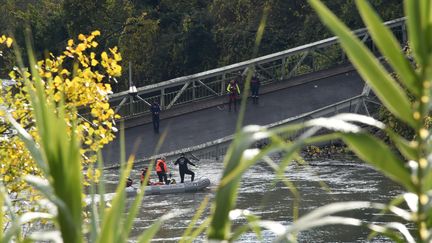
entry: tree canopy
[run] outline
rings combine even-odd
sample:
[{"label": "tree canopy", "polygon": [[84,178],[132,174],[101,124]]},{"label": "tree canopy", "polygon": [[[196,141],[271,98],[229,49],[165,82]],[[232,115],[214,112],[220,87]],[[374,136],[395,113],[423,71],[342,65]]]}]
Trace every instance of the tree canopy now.
[{"label": "tree canopy", "polygon": [[[131,61],[133,69],[133,81],[139,86],[158,82],[245,60],[251,58],[255,34],[265,5],[270,5],[270,13],[267,23],[266,30],[258,55],[263,55],[305,44],[331,36],[329,32],[320,22],[316,14],[305,1],[267,0],[268,1],[246,0],[231,1],[226,0],[84,0],[0,0],[1,7],[0,33],[13,34],[19,45],[23,45],[22,27],[27,25],[31,27],[36,50],[39,57],[45,56],[47,50],[56,54],[60,53],[67,40],[81,33],[88,33],[93,30],[98,29],[104,34],[98,48],[102,50],[110,46],[118,46],[126,64]],[[362,27],[362,22],[352,0],[330,0],[325,3],[353,29]],[[401,0],[370,0],[385,21],[403,16]],[[0,74],[4,77],[15,64],[13,58],[5,53],[4,59],[0,65]],[[125,90],[127,86],[127,75],[123,74],[118,83],[113,86],[114,91]]]}]

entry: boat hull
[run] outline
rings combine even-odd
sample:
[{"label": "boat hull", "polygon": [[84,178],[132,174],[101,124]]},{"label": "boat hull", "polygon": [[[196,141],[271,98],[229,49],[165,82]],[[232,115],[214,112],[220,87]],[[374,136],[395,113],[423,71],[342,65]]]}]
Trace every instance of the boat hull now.
[{"label": "boat hull", "polygon": [[[210,186],[210,180],[207,178],[202,178],[204,179],[197,180],[193,182],[188,182],[176,184],[164,185],[157,185],[147,186],[145,189],[145,195],[155,195],[168,194],[185,193],[201,191],[202,190],[209,186]],[[137,194],[137,190],[132,190],[134,191],[127,191],[127,195],[129,196],[133,196]]]}]

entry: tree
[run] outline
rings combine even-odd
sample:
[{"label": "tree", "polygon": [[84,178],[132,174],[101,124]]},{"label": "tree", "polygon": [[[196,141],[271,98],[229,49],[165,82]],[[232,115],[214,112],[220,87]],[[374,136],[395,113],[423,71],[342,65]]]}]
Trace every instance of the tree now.
[{"label": "tree", "polygon": [[[110,81],[112,77],[119,76],[122,70],[119,64],[121,57],[116,47],[109,49],[109,53],[105,52],[98,54],[92,51],[99,45],[94,39],[101,34],[97,30],[88,35],[79,34],[78,40],[69,39],[65,52],[56,57],[52,54],[48,57],[37,62],[35,67],[31,66],[44,82],[45,91],[50,102],[63,103],[66,111],[65,119],[69,126],[69,132],[77,132],[79,139],[84,143],[80,152],[83,157],[82,162],[83,166],[96,161],[96,152],[113,139],[115,130],[114,121],[115,115],[108,102],[108,95],[111,91]],[[10,193],[17,195],[29,187],[20,178],[28,174],[39,175],[40,171],[32,160],[28,151],[24,149],[25,145],[17,136],[5,133],[11,130],[11,124],[7,122],[2,122],[0,128],[3,138],[0,142],[0,157],[1,165],[0,170],[2,179]],[[30,98],[29,91],[25,80],[32,82],[40,78],[32,75],[27,69],[18,68],[10,73],[10,77],[15,81],[15,85],[1,86],[2,97],[0,97],[1,117],[10,114],[37,142],[40,138],[34,123],[34,118],[29,108]],[[55,127],[49,127],[50,132],[56,133]],[[88,174],[88,179],[94,179],[94,174]],[[79,114],[86,111],[90,112],[84,116]],[[76,130],[72,131],[72,125],[76,126]],[[77,121],[74,125],[72,121]]]},{"label": "tree", "polygon": [[[157,69],[154,66],[153,59],[154,47],[157,36],[159,32],[159,26],[157,21],[146,18],[146,14],[142,14],[142,16],[129,18],[119,40],[119,47],[122,52],[126,62],[131,62],[133,69],[133,79],[136,85],[141,85],[150,84],[150,82],[154,77],[150,71]],[[123,84],[123,89],[127,89],[127,84]],[[140,46],[136,44],[140,42]]]}]

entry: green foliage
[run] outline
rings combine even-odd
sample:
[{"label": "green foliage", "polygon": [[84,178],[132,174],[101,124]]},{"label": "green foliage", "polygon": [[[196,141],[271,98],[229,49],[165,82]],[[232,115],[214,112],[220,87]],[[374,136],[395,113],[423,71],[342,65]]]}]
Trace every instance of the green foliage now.
[{"label": "green foliage", "polygon": [[[105,208],[104,189],[102,183],[99,187],[100,195],[99,210],[96,205],[95,194],[91,195],[92,199],[90,203],[90,220],[84,219],[82,214],[85,210],[82,197],[84,193],[83,186],[84,181],[82,172],[79,133],[79,129],[73,129],[69,133],[69,127],[65,119],[67,110],[64,105],[64,96],[58,103],[52,98],[53,94],[46,95],[43,84],[44,80],[39,74],[33,54],[30,50],[29,55],[33,80],[26,79],[26,87],[31,94],[31,105],[37,128],[39,140],[35,141],[29,133],[8,113],[8,118],[16,130],[42,171],[42,176],[27,175],[24,179],[45,197],[50,203],[50,213],[35,213],[29,212],[18,215],[14,214],[13,206],[2,183],[0,183],[0,227],[5,230],[0,236],[0,242],[27,242],[51,240],[55,242],[69,242],[73,243],[88,242],[84,234],[89,232],[90,242],[99,242],[108,243],[127,242],[132,226],[133,219],[135,218],[144,195],[145,183],[143,183],[125,219],[125,183],[133,164],[134,156],[129,158],[126,168],[121,171],[120,182],[118,186],[110,208]],[[52,231],[35,232],[22,236],[21,227],[31,221],[42,223],[42,219],[51,224]],[[139,236],[139,242],[146,242],[153,237],[163,222],[171,216],[167,215],[159,220]],[[7,227],[5,224],[6,214],[10,219]],[[99,166],[103,165],[100,161]]]},{"label": "green foliage", "polygon": [[[356,68],[391,112],[415,131],[415,136],[409,141],[401,137],[391,128],[369,117],[350,114],[343,114],[328,118],[319,118],[301,124],[289,125],[268,129],[257,126],[249,126],[239,130],[225,157],[223,177],[218,188],[211,215],[190,237],[194,238],[209,224],[208,239],[218,241],[232,241],[248,230],[252,230],[260,237],[262,228],[272,231],[277,237],[277,241],[295,241],[298,232],[330,224],[340,224],[366,227],[397,242],[429,242],[431,238],[432,218],[431,200],[432,176],[430,134],[424,124],[431,107],[430,91],[432,76],[430,60],[432,56],[432,26],[429,19],[430,11],[429,0],[406,1],[410,39],[418,66],[416,70],[404,61],[404,56],[397,54],[401,48],[394,43],[369,6],[362,0],[356,0],[360,14],[377,42],[381,52],[388,55],[389,63],[398,73],[404,86],[415,94],[413,106],[404,90],[346,27],[319,0],[310,0],[312,5],[329,28],[339,35],[342,45]],[[368,202],[344,202],[332,204],[314,210],[304,215],[287,226],[277,222],[262,220],[246,210],[236,210],[236,200],[241,177],[247,169],[258,161],[265,161],[289,187],[289,182],[282,176],[291,160],[299,158],[298,152],[302,147],[333,139],[343,139],[358,156],[403,186],[408,192],[401,196],[408,207],[404,209],[394,204],[386,205]],[[58,215],[46,215],[20,216],[26,219],[38,218],[54,218],[64,242],[83,242],[83,225],[81,213],[81,175],[79,171],[79,148],[76,134],[60,131],[66,129],[62,101],[55,105],[45,100],[40,84],[36,83],[36,92],[32,103],[41,136],[40,147],[14,122],[16,128],[44,172],[48,182],[32,177],[26,178],[58,208]],[[96,242],[126,242],[133,218],[143,194],[138,196],[128,218],[123,221],[125,179],[132,166],[133,156],[124,170],[111,209],[104,211],[102,205],[98,212],[92,204],[91,238]],[[365,223],[358,219],[338,216],[343,211],[366,209],[386,210],[399,220],[385,225],[380,225],[375,222]],[[242,7],[253,8],[255,1],[241,1],[227,4],[228,10],[219,12],[232,16],[233,21],[247,22],[251,16],[241,11]],[[181,32],[193,29],[188,19],[183,20],[172,8],[170,14],[158,27],[179,30],[175,23],[181,22]],[[398,151],[393,151],[378,138],[366,133],[362,126],[369,126],[387,133],[394,143]],[[23,242],[19,233],[19,219],[9,211],[14,223],[9,230],[0,235],[4,241],[15,237],[16,241]],[[154,235],[165,218],[164,216],[138,238],[138,242],[148,242]],[[184,10],[191,6],[199,6],[198,2],[180,2],[161,1],[160,7],[167,7],[168,3],[180,10]],[[231,221],[241,217],[247,218],[247,226],[232,232]],[[266,138],[271,142],[263,150],[251,148],[254,143]],[[278,165],[268,155],[273,152],[284,152],[284,158]],[[5,191],[0,187],[0,201],[10,209]],[[415,237],[406,225],[397,221],[415,223]],[[55,124],[59,127],[60,134],[55,134],[48,129]],[[179,58],[181,51],[177,47],[169,50]],[[241,110],[244,114],[246,96],[244,96]],[[348,13],[347,5],[340,5],[343,12]],[[253,47],[251,55],[257,55],[257,46]],[[323,128],[330,132],[325,134],[317,133]],[[262,38],[262,30],[258,35],[257,44]],[[298,193],[290,187],[292,194],[298,197]],[[238,129],[243,121],[239,117]],[[293,142],[285,138],[296,138]],[[409,18],[413,14],[420,14],[415,17]],[[202,206],[197,212],[202,213]],[[156,2],[150,2],[155,7]]]},{"label": "green foliage", "polygon": [[[126,63],[132,62],[134,83],[139,86],[150,84],[177,77],[190,74],[249,59],[253,56],[254,38],[265,5],[270,7],[266,30],[257,56],[265,55],[322,39],[332,34],[322,25],[310,6],[304,1],[289,1],[283,0],[261,1],[253,0],[237,1],[219,0],[215,1],[201,0],[185,1],[164,0],[160,1],[150,0],[142,1],[128,0],[92,1],[68,0],[60,1],[52,0],[20,1],[0,0],[0,16],[0,33],[14,33],[19,46],[24,44],[24,38],[20,33],[22,26],[29,25],[33,31],[33,38],[38,59],[45,57],[48,49],[55,54],[59,53],[67,40],[81,33],[86,33],[98,28],[106,37],[98,42],[100,50],[110,46],[119,46]],[[362,28],[359,14],[353,10],[354,1],[338,0],[328,1],[329,7],[348,23],[351,28]],[[402,16],[400,0],[372,0],[374,7],[388,20]],[[14,57],[9,57],[0,64],[0,72],[5,76],[16,64]],[[127,72],[123,72],[123,78],[113,87],[114,91],[128,89]]]},{"label": "green foliage", "polygon": [[[342,224],[367,227],[378,234],[382,234],[397,242],[431,242],[432,210],[430,206],[432,182],[432,176],[430,136],[428,122],[431,104],[430,93],[432,76],[430,59],[432,52],[428,44],[432,42],[430,19],[430,1],[405,1],[411,44],[418,66],[413,67],[402,53],[401,48],[366,1],[355,0],[362,18],[379,48],[398,75],[400,84],[387,72],[369,51],[330,10],[318,0],[310,0],[311,4],[325,24],[339,37],[342,46],[359,72],[390,112],[401,120],[411,129],[415,131],[415,136],[408,140],[397,134],[392,126],[387,127],[382,123],[371,118],[358,115],[343,114],[330,118],[321,118],[312,120],[301,125],[292,125],[268,130],[260,127],[247,127],[237,134],[225,159],[226,164],[222,180],[219,186],[212,215],[212,221],[209,232],[209,238],[216,240],[233,240],[231,232],[230,221],[234,217],[229,217],[233,212],[240,178],[246,169],[259,160],[263,160],[277,171],[284,171],[288,162],[296,156],[296,152],[300,147],[328,139],[341,138],[361,158],[401,185],[409,192],[401,196],[410,209],[399,208],[393,203],[389,206],[367,202],[345,202],[333,204],[314,210],[286,227],[277,223],[258,220],[250,224],[272,229],[280,241],[294,241],[297,232],[329,224]],[[410,232],[405,225],[396,221],[385,225],[379,225],[374,222],[366,223],[354,218],[341,217],[334,215],[346,210],[353,210],[362,208],[386,209],[397,217],[399,221],[415,224],[415,236]],[[392,149],[380,139],[367,133],[361,126],[368,126],[381,130],[389,136],[396,148]],[[285,151],[287,159],[277,165],[265,156],[271,151]],[[265,138],[272,142],[263,150],[249,149],[250,145],[255,141]],[[298,135],[294,142],[284,142],[283,138],[299,129],[310,128]],[[331,131],[328,135],[316,135],[323,127]],[[407,98],[413,94],[412,102]]]}]

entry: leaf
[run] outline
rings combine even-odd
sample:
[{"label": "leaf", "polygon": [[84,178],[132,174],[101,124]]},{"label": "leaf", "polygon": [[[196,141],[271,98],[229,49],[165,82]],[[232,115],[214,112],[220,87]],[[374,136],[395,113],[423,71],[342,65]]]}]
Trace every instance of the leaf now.
[{"label": "leaf", "polygon": [[390,138],[398,149],[405,157],[408,160],[415,160],[417,155],[417,152],[414,146],[408,141],[393,131],[389,129],[386,129],[386,131]]},{"label": "leaf", "polygon": [[209,201],[209,197],[207,195],[201,203],[190,223],[184,232],[180,240],[180,243],[186,242],[185,241],[185,239],[187,239],[193,228],[203,213],[207,206]]},{"label": "leaf", "polygon": [[421,96],[421,84],[413,68],[402,52],[399,43],[394,36],[382,22],[381,20],[370,5],[368,1],[360,0],[355,0],[363,20],[368,28],[368,30],[382,54],[386,57],[389,63],[393,66],[393,70],[401,77],[401,80],[412,93],[418,97]]},{"label": "leaf", "polygon": [[60,232],[58,231],[50,231],[46,232],[46,231],[44,232],[37,232],[31,233],[29,238],[38,242],[50,242],[59,243],[63,243],[63,239]]},{"label": "leaf", "polygon": [[389,147],[381,141],[372,136],[368,134],[341,134],[342,139],[346,142],[355,153],[363,160],[369,163],[393,180],[401,184],[411,191],[415,191],[415,187],[412,183],[410,177],[410,173],[409,169],[405,166],[404,162],[400,160],[394,155]]},{"label": "leaf", "polygon": [[346,122],[356,122],[361,123],[366,125],[375,127],[381,129],[385,129],[385,124],[377,120],[376,120],[372,117],[358,114],[348,113],[342,113],[332,117],[332,118],[339,119]]},{"label": "leaf", "polygon": [[175,214],[171,214],[166,214],[161,217],[155,221],[152,225],[139,236],[137,242],[140,243],[145,243],[150,242],[158,231],[162,224],[167,220],[173,218]]},{"label": "leaf", "polygon": [[[209,239],[217,239],[222,240],[228,238],[230,229],[230,222],[228,216],[230,211],[234,208],[237,195],[237,191],[242,173],[239,173],[235,178],[231,179],[226,183],[218,186],[215,202],[215,209],[212,215],[212,219],[208,235]],[[241,162],[244,150],[245,151],[255,142],[256,134],[262,131],[262,128],[258,126],[246,126],[241,132],[237,133],[234,140],[228,149],[224,162],[225,168],[223,174],[222,182],[231,172],[241,166]]]},{"label": "leaf", "polygon": [[103,221],[101,224],[101,230],[97,242],[104,243],[113,243],[118,242],[122,235],[123,228],[117,225],[122,221],[123,213],[125,206],[125,197],[126,179],[130,174],[133,164],[134,156],[130,156],[127,162],[126,168],[121,170],[120,179],[119,183],[116,189],[115,195],[112,201],[112,206],[106,213],[105,211]]},{"label": "leaf", "polygon": [[28,149],[32,156],[35,161],[47,177],[48,174],[49,176],[49,169],[47,164],[42,153],[41,154],[40,148],[27,131],[23,128],[21,126],[11,115],[11,114],[7,113],[7,117],[10,122],[12,125],[17,131],[20,138],[25,144],[27,149]]},{"label": "leaf", "polygon": [[48,213],[36,212],[27,212],[20,216],[19,220],[20,224],[25,224],[37,219],[53,219],[54,217],[54,215]]},{"label": "leaf", "polygon": [[71,224],[73,224],[73,222],[72,215],[70,215],[70,211],[67,209],[67,205],[59,198],[57,196],[54,192],[52,187],[49,185],[48,181],[45,180],[39,177],[30,175],[27,175],[24,179],[25,179],[25,181],[31,185],[41,193],[50,201],[56,205],[58,209],[58,211],[61,211],[65,213],[66,220]]},{"label": "leaf", "polygon": [[376,58],[352,32],[327,8],[318,0],[310,0],[310,3],[317,12],[322,20],[339,38],[341,44],[351,61],[365,81],[369,84],[376,94],[388,109],[399,118],[413,127],[416,127],[416,123],[413,117],[412,113],[411,105],[406,95],[393,78],[388,74],[384,68]]},{"label": "leaf", "polygon": [[417,63],[423,66],[427,61],[426,53],[424,52],[426,44],[423,34],[423,28],[421,20],[420,7],[420,1],[414,1],[406,0],[404,2],[405,14],[407,17],[407,27],[408,35],[413,53],[416,59]]}]

